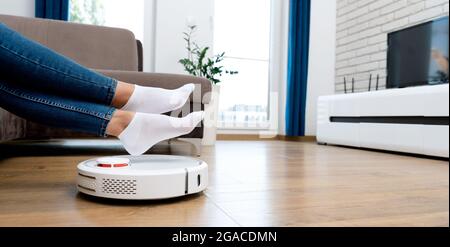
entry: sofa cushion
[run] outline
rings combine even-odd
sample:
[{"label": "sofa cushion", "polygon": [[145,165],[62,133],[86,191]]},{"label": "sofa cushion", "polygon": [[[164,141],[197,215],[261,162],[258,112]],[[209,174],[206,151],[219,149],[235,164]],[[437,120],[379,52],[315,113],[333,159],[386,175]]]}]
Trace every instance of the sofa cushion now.
[{"label": "sofa cushion", "polygon": [[59,21],[3,15],[0,15],[0,21],[15,30],[27,37],[40,43],[66,56],[87,67],[97,69],[106,69],[121,70],[138,71],[138,52],[137,45],[134,34],[131,31],[123,29],[79,24]]}]

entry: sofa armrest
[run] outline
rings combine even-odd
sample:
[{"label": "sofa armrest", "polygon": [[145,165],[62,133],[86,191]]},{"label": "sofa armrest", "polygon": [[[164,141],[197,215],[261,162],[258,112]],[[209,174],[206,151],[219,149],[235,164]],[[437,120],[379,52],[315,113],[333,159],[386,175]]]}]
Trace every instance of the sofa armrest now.
[{"label": "sofa armrest", "polygon": [[99,70],[95,70],[102,74],[120,81],[131,83],[143,86],[156,87],[167,89],[175,89],[189,83],[193,83],[196,84],[196,90],[201,90],[201,99],[197,99],[198,96],[196,97],[191,96],[191,102],[198,103],[208,104],[211,100],[211,96],[212,86],[210,81],[203,78],[185,75],[170,74],[154,73],[150,73],[127,71]]}]

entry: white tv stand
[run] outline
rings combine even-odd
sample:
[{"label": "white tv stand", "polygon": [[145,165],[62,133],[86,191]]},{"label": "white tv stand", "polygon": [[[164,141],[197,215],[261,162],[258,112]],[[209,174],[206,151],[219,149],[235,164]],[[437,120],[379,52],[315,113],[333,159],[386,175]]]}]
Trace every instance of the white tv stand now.
[{"label": "white tv stand", "polygon": [[400,89],[393,89],[380,91],[338,95],[320,97],[318,101],[317,137],[319,143],[340,145],[417,154],[449,158],[449,84],[444,85],[424,86]]}]

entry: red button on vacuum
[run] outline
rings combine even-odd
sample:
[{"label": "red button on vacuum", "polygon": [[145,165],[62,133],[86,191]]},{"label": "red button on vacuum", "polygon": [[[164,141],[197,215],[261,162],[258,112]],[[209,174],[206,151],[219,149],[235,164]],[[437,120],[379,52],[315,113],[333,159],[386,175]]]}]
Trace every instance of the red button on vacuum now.
[{"label": "red button on vacuum", "polygon": [[112,168],[112,165],[110,164],[98,164],[98,167],[107,168]]},{"label": "red button on vacuum", "polygon": [[115,164],[114,167],[117,168],[126,167],[129,165],[127,164]]},{"label": "red button on vacuum", "polygon": [[97,160],[97,166],[103,168],[119,168],[128,167],[130,162],[128,159],[122,158],[116,158],[110,157],[112,158],[101,158]]}]

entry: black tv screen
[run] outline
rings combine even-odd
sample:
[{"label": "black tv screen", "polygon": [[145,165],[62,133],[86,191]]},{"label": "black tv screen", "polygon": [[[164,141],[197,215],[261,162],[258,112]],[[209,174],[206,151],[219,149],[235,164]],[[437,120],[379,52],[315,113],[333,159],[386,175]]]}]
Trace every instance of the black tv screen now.
[{"label": "black tv screen", "polygon": [[401,88],[415,86],[441,84],[448,83],[449,69],[449,18],[445,17],[434,21],[429,22],[403,30],[388,34],[387,88]]}]

